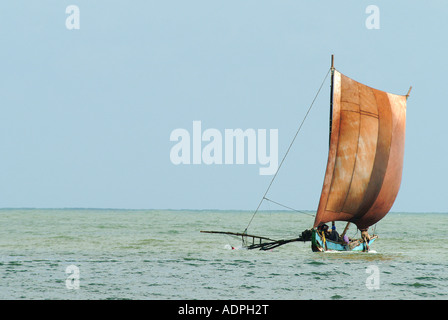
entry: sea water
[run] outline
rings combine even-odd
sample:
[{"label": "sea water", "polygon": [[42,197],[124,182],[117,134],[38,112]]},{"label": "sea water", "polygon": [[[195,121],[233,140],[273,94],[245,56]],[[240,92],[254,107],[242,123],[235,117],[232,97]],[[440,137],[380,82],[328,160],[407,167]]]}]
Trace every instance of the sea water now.
[{"label": "sea water", "polygon": [[[212,230],[242,232],[247,226],[254,212],[242,211],[230,211],[75,209],[1,209],[0,214],[0,299],[149,299],[153,300],[204,299],[228,300],[237,299],[266,300],[351,299],[448,299],[448,213],[390,213],[372,230],[380,236],[369,253],[355,252],[335,252],[313,253],[309,242],[293,242],[269,251],[247,250],[241,247],[241,241],[238,237],[200,233],[201,230]],[[293,238],[312,226],[313,218],[299,213],[270,211],[257,213],[248,229],[248,233],[279,239]],[[353,225],[348,233],[352,238],[360,235]],[[337,222],[339,233],[346,226],[343,222]]]}]

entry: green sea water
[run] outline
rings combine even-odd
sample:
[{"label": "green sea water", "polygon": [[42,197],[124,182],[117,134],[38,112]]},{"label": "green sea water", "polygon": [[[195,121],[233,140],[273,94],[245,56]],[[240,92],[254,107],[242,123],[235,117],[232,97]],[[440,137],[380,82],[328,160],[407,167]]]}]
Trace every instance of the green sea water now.
[{"label": "green sea water", "polygon": [[[246,250],[241,248],[241,241],[235,237],[200,233],[200,230],[243,231],[252,217],[252,211],[203,211],[76,209],[1,209],[0,214],[0,299],[165,299],[215,299],[219,300],[246,299],[256,300],[361,299],[448,299],[448,213],[390,213],[374,228],[379,237],[369,253],[311,252],[310,243],[294,242],[270,251]],[[299,213],[270,211],[258,213],[249,227],[249,233],[280,239],[296,237],[304,230],[311,227],[314,218]],[[348,231],[351,237],[359,236],[354,226]],[[336,224],[340,232],[344,226],[342,222]]]}]

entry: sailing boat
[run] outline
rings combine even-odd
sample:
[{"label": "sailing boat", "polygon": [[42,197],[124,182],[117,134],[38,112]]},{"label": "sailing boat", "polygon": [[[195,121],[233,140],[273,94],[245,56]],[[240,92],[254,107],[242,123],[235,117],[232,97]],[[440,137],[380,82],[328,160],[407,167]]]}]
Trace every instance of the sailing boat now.
[{"label": "sailing boat", "polygon": [[[247,237],[252,237],[252,245],[245,245],[250,249],[259,248],[265,250],[294,241],[311,241],[311,247],[313,251],[335,250],[340,251],[368,251],[372,243],[377,239],[377,235],[368,235],[368,229],[386,216],[395,201],[401,183],[404,152],[406,112],[406,103],[412,87],[406,95],[398,95],[375,89],[351,79],[334,68],[334,58],[332,55],[331,72],[330,118],[330,143],[326,170],[321,195],[312,229],[302,233],[299,238],[288,240],[271,240],[267,242],[265,237],[251,236],[247,235],[247,227],[244,233],[232,233],[243,237],[243,243],[248,243]],[[325,232],[326,222],[346,221],[347,225],[341,235],[330,241],[329,234]],[[361,239],[350,239],[345,235],[352,222],[361,232]],[[262,200],[266,198],[267,190]],[[257,238],[260,243],[254,243]]]},{"label": "sailing boat", "polygon": [[[397,95],[371,88],[344,75],[335,69],[332,56],[331,96],[330,143],[326,172],[320,199],[313,227],[312,242],[312,251],[337,250],[359,250],[366,251],[378,236],[368,236],[368,228],[378,222],[388,213],[396,198],[401,183],[405,140],[406,104],[411,88],[406,95]],[[325,235],[318,231],[318,226],[329,221],[345,221],[355,224],[361,232],[361,240],[357,242],[326,240]]]}]

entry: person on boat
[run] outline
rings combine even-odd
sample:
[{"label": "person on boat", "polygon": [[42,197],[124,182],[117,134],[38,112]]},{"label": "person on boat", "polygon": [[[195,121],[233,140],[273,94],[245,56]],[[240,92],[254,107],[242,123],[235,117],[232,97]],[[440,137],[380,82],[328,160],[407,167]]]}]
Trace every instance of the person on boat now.
[{"label": "person on boat", "polygon": [[363,229],[365,230],[361,230],[361,237],[364,243],[365,243],[365,247],[366,251],[370,251],[369,250],[370,234],[369,236],[367,229]]},{"label": "person on boat", "polygon": [[322,224],[318,226],[318,230],[319,232],[324,233],[325,237],[328,238],[330,234],[328,230],[328,225],[324,224]]},{"label": "person on boat", "polygon": [[[332,241],[336,241],[335,242],[339,241],[339,235],[337,231],[336,230],[335,223],[333,220],[332,224],[332,228],[330,233],[329,231],[328,239]],[[327,228],[328,230],[328,225]]]},{"label": "person on boat", "polygon": [[336,229],[334,222],[332,222],[332,228],[330,232],[329,227],[327,224],[322,224],[318,226],[318,231],[324,234],[326,239],[336,242],[339,241],[339,235]]}]

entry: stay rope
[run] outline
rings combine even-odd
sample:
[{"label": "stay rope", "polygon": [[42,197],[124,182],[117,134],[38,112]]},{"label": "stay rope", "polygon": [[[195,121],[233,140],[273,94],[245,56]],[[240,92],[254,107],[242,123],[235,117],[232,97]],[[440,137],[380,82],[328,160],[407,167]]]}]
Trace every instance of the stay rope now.
[{"label": "stay rope", "polygon": [[316,94],[304,117],[289,146],[285,154],[280,163],[276,172],[270,182],[262,198],[259,203],[248,224],[243,233],[247,233],[247,230],[252,222],[260,207],[264,200],[269,200],[265,197],[269,191],[281,168],[291,148],[295,141],[297,136],[300,131],[316,100],[329,74],[330,74],[331,69],[330,67]]},{"label": "stay rope", "polygon": [[310,213],[298,210],[288,206],[284,205],[273,200],[269,199],[265,197],[266,198],[263,198],[269,202],[275,203],[276,204],[287,209],[289,209],[293,211],[307,215],[314,217],[315,217],[315,215]]}]

